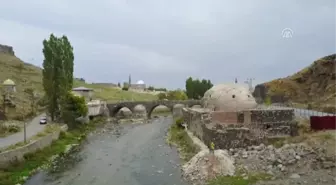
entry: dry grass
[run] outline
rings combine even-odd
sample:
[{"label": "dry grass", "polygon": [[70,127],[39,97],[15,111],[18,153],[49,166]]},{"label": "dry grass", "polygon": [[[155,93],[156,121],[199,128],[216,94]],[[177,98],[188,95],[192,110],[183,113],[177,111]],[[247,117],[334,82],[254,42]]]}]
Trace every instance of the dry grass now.
[{"label": "dry grass", "polygon": [[[13,80],[16,84],[16,88],[17,92],[15,94],[14,101],[16,105],[16,110],[9,112],[6,116],[10,119],[19,119],[22,117],[27,117],[31,111],[29,97],[24,91],[27,88],[33,88],[41,97],[43,94],[42,83],[42,79],[41,77],[42,73],[41,68],[25,63],[19,59],[17,57],[1,53],[0,54],[0,76],[1,86],[3,81],[9,78]],[[0,100],[2,102],[2,96],[1,95]],[[3,105],[1,104],[0,107]]]}]

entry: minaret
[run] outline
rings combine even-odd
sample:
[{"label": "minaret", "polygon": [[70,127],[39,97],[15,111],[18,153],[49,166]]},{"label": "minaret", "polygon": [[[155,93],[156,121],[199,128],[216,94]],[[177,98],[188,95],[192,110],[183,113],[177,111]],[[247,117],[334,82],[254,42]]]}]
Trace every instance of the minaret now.
[{"label": "minaret", "polygon": [[239,83],[238,82],[237,78],[235,78],[235,84]]},{"label": "minaret", "polygon": [[129,84],[129,88],[131,85],[131,73],[129,76],[129,83],[128,81]]}]

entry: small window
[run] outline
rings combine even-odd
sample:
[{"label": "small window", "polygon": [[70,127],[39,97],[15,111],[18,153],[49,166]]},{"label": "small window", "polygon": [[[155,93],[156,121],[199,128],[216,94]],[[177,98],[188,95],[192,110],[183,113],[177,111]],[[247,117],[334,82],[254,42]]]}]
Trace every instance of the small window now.
[{"label": "small window", "polygon": [[249,99],[250,97],[250,95],[246,95],[248,96]]},{"label": "small window", "polygon": [[235,95],[232,95],[232,98],[235,98]]}]

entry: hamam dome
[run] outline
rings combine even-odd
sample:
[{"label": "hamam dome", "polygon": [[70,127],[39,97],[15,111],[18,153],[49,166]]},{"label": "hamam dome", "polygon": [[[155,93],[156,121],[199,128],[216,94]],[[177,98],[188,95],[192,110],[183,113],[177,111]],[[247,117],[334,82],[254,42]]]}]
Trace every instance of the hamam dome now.
[{"label": "hamam dome", "polygon": [[205,93],[203,99],[205,108],[209,108],[218,111],[237,111],[247,109],[256,108],[257,104],[254,98],[248,88],[243,85],[237,84],[220,84],[215,86],[214,86]]}]

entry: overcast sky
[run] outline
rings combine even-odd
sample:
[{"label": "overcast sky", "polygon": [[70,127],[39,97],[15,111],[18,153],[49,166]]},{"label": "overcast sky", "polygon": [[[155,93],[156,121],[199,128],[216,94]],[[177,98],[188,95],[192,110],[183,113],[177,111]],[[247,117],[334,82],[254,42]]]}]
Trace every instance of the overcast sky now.
[{"label": "overcast sky", "polygon": [[[10,1],[0,0],[0,43],[13,46],[17,56],[26,62],[41,66],[43,58],[42,51],[42,40],[48,37],[51,32],[59,35],[66,34],[74,47],[75,61],[75,75],[92,82],[122,82],[128,80],[128,75],[132,74],[132,81],[143,80],[148,84],[162,87],[175,88],[184,88],[185,80],[188,76],[211,79],[214,83],[233,82],[235,77],[242,81],[249,77],[255,78],[257,83],[289,75],[310,64],[316,59],[335,52],[335,0],[178,0],[100,0],[96,1],[80,0],[30,0],[24,1],[14,0]],[[289,27],[293,33],[292,38],[283,38],[282,30]]]}]

